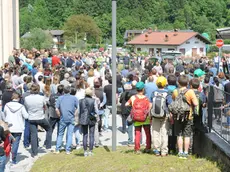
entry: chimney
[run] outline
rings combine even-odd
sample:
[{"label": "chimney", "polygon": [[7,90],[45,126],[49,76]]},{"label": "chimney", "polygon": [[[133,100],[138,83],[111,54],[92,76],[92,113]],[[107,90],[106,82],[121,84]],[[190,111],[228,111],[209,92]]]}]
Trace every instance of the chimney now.
[{"label": "chimney", "polygon": [[148,34],[145,34],[145,42],[149,41],[148,40]]},{"label": "chimney", "polygon": [[178,34],[178,29],[174,29],[174,33],[173,36],[177,36]]},{"label": "chimney", "polygon": [[165,36],[165,42],[168,42],[169,38],[167,34]]},{"label": "chimney", "polygon": [[152,28],[149,28],[148,30],[148,34],[151,34],[152,32]]}]

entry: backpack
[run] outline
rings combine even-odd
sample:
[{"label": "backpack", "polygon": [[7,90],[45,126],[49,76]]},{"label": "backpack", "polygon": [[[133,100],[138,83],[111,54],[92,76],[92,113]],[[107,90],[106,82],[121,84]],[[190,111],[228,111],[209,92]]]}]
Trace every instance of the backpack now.
[{"label": "backpack", "polygon": [[173,102],[172,93],[173,92],[168,92],[168,95],[166,97],[166,101],[167,105],[169,105]]},{"label": "backpack", "polygon": [[164,118],[166,115],[166,107],[167,109],[166,102],[167,92],[160,92],[156,91],[155,90],[153,99],[152,103],[152,107],[150,113],[152,117],[159,118]]},{"label": "backpack", "polygon": [[141,98],[139,98],[136,94],[135,98],[132,108],[131,112],[131,116],[133,120],[133,121],[138,122],[145,122],[149,111],[149,101],[147,97]]},{"label": "backpack", "polygon": [[178,95],[174,101],[169,105],[168,106],[170,112],[174,115],[174,119],[177,120],[181,120],[183,122],[185,120],[187,120],[190,112],[190,105],[189,105],[185,96],[185,95],[188,90],[188,89],[183,90],[181,91],[178,89],[177,88],[178,94]]}]

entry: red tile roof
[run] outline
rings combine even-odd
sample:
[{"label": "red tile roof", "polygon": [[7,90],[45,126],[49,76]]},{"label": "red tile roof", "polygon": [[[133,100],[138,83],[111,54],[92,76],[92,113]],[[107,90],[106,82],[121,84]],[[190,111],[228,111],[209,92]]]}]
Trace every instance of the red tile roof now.
[{"label": "red tile roof", "polygon": [[154,31],[150,33],[146,32],[136,37],[127,44],[136,45],[136,44],[139,45],[180,45],[187,41],[188,40],[193,37],[197,37],[207,44],[210,44],[210,41],[203,37],[203,36],[196,32],[179,32],[181,31],[175,32],[162,32]]}]

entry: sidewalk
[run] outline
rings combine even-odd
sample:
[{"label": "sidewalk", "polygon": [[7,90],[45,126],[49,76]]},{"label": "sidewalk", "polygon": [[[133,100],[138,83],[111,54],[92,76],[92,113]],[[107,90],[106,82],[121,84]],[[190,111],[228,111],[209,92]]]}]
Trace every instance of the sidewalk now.
[{"label": "sidewalk", "polygon": [[[29,172],[35,161],[31,156],[30,153],[30,147],[27,151],[23,146],[23,142],[22,144],[23,138],[20,142],[20,144],[18,154],[18,159],[19,163],[10,167],[10,170],[6,170],[6,172]],[[121,129],[122,121],[120,115],[117,115],[117,146],[127,145],[128,136],[127,134],[123,134],[120,130]],[[103,132],[101,137],[99,138],[100,140],[101,145],[106,146],[112,146],[112,133],[111,129],[112,123],[112,116],[109,116],[109,131],[107,132]],[[45,138],[45,132],[39,132],[38,135],[40,140],[39,142],[39,146],[42,146],[44,142]],[[56,131],[54,131],[52,143],[52,149],[55,150],[56,138]],[[48,153],[45,148],[40,148],[39,151],[39,156],[42,156]],[[64,135],[63,139],[63,141],[65,137]]]}]

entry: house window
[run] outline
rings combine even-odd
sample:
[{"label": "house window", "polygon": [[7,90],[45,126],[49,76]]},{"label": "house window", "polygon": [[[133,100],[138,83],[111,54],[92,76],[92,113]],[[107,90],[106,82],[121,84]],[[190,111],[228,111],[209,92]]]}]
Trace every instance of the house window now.
[{"label": "house window", "polygon": [[184,56],[185,54],[185,48],[181,48],[180,50],[179,48],[179,52],[181,52]]},{"label": "house window", "polygon": [[137,48],[137,51],[140,52],[141,50],[141,48]]},{"label": "house window", "polygon": [[199,41],[195,41],[195,44],[199,44]]},{"label": "house window", "polygon": [[200,53],[203,53],[204,52],[204,48],[200,48]]},{"label": "house window", "polygon": [[150,56],[154,55],[154,48],[149,48],[149,55],[152,55]]},{"label": "house window", "polygon": [[190,44],[190,41],[187,41],[186,44]]},{"label": "house window", "polygon": [[174,51],[176,50],[172,48],[168,48],[168,51]]}]

